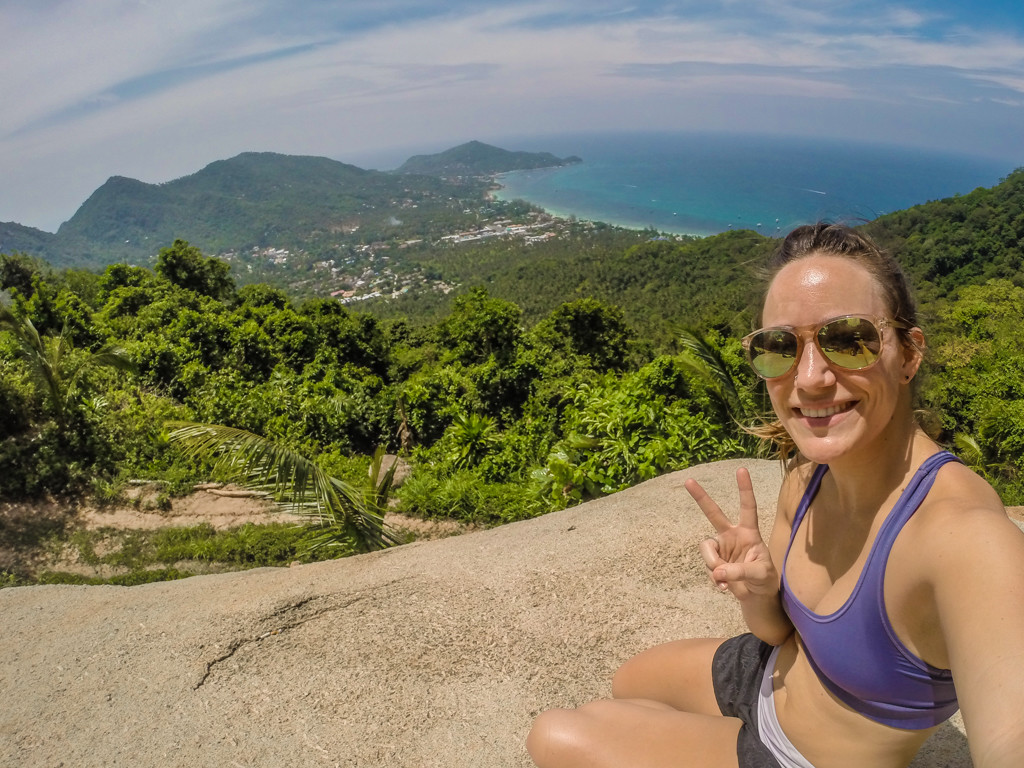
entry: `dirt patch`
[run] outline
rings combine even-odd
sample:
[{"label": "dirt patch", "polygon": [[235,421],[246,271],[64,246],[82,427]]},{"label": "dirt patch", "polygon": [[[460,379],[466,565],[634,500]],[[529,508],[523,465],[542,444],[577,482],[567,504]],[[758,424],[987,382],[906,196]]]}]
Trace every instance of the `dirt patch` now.
[{"label": "dirt patch", "polygon": [[[29,503],[0,503],[0,571],[22,574],[38,573],[47,570],[106,577],[121,573],[117,568],[84,562],[78,549],[68,542],[77,530],[111,532],[106,538],[93,539],[95,555],[102,557],[123,543],[123,532],[152,531],[164,528],[197,526],[206,523],[221,532],[248,524],[290,523],[298,525],[308,520],[305,516],[287,512],[264,496],[236,486],[209,484],[186,496],[169,499],[161,495],[162,487],[148,483],[129,488],[122,503],[101,507],[68,500],[46,499]],[[389,512],[385,521],[411,540],[432,540],[461,534],[478,528],[451,520],[424,520]],[[178,570],[208,572],[219,569],[216,564],[181,563],[174,565]]]},{"label": "dirt patch", "polygon": [[469,524],[454,520],[430,520],[412,517],[396,513],[388,513],[385,517],[385,523],[399,530],[408,534],[415,540],[429,540],[445,538],[481,529],[481,526]]},{"label": "dirt patch", "polygon": [[118,505],[102,508],[84,507],[78,516],[80,524],[89,531],[103,528],[151,530],[167,527],[185,527],[208,523],[218,531],[240,526],[247,523],[264,524],[275,522],[302,522],[301,516],[280,511],[279,507],[266,497],[235,486],[212,485],[203,487],[186,496],[170,499],[165,509],[158,509],[159,487],[147,486],[131,489],[127,495],[134,505]]},{"label": "dirt patch", "polygon": [[[193,494],[170,500],[168,510],[154,509],[158,490],[154,487],[144,488],[135,492],[137,506],[119,506],[100,509],[92,507],[82,507],[77,516],[82,526],[89,530],[112,528],[123,530],[151,530],[174,526],[186,527],[206,523],[218,530],[225,530],[247,524],[265,524],[279,522],[299,524],[307,520],[305,516],[284,511],[271,500],[262,495],[236,486],[212,484],[198,488]],[[443,538],[477,529],[479,527],[452,520],[427,520],[390,512],[385,517],[386,523],[418,540]]]}]

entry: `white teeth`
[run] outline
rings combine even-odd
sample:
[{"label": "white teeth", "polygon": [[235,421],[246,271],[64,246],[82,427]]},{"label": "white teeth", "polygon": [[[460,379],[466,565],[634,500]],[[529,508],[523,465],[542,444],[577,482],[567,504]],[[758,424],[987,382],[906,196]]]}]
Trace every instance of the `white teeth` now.
[{"label": "white teeth", "polygon": [[853,405],[848,403],[843,405],[829,407],[824,409],[818,409],[802,408],[801,411],[803,415],[812,418],[824,418],[846,410]]}]

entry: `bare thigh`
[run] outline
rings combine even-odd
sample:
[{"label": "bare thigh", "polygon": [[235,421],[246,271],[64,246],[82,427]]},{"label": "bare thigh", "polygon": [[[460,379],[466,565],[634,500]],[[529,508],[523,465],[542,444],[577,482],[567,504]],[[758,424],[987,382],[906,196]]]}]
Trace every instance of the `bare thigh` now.
[{"label": "bare thigh", "polygon": [[617,700],[594,701],[575,710],[549,710],[537,718],[527,740],[527,747],[538,768],[690,768],[738,768],[736,743],[741,724],[737,718],[688,713],[650,701]]},{"label": "bare thigh", "polygon": [[682,712],[716,716],[721,716],[714,692],[712,677],[712,662],[715,652],[724,640],[724,638],[680,640],[656,646],[633,657],[623,664],[613,678],[613,697],[617,699],[644,699],[662,703]]}]

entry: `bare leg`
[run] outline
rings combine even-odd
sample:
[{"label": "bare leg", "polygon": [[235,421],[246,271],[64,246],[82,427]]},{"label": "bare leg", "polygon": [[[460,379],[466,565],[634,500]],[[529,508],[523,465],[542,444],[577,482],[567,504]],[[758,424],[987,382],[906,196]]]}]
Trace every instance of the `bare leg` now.
[{"label": "bare leg", "polygon": [[677,641],[652,648],[627,661],[613,678],[613,699],[591,702],[575,710],[553,710],[540,714],[526,742],[532,758],[540,768],[682,768],[689,766],[737,768],[736,741],[741,724],[737,718],[722,717],[715,698],[711,676],[712,658],[722,639]]},{"label": "bare leg", "polygon": [[616,699],[591,702],[575,710],[549,710],[537,718],[527,740],[527,747],[538,768],[689,768],[737,768],[737,737],[742,723],[736,718],[687,713],[653,702]]},{"label": "bare leg", "polygon": [[711,671],[714,654],[724,639],[681,640],[656,646],[633,657],[623,664],[613,678],[613,698],[648,699],[666,704],[680,711],[709,715],[721,716],[714,692]]}]

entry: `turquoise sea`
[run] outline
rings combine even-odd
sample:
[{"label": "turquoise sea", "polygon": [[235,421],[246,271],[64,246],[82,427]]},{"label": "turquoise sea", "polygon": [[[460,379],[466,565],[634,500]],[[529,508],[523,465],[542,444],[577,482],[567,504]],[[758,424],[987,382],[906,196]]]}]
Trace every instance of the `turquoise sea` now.
[{"label": "turquoise sea", "polygon": [[509,148],[583,157],[583,163],[559,168],[515,172],[499,176],[498,199],[525,199],[557,215],[605,222],[632,228],[654,228],[660,231],[705,236],[733,229],[753,229],[767,235],[783,234],[799,224],[825,220],[856,223],[928,201],[967,193],[980,186],[992,187],[1021,164],[1020,159],[1003,160],[898,147],[812,139],[696,134],[595,134],[531,139]]}]

